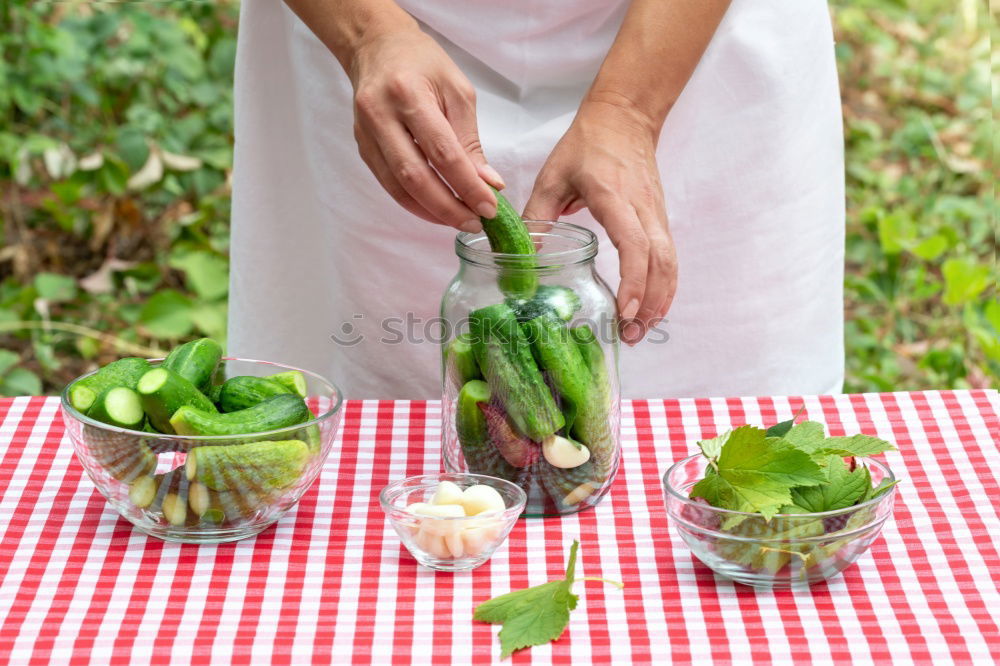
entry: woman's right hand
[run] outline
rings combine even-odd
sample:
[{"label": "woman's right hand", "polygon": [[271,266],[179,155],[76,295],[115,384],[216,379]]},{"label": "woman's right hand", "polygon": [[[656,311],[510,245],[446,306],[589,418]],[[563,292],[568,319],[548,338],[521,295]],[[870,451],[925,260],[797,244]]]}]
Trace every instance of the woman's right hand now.
[{"label": "woman's right hand", "polygon": [[385,190],[406,210],[428,221],[470,231],[480,229],[479,217],[495,217],[497,200],[488,185],[503,188],[503,180],[487,163],[479,140],[474,88],[444,50],[414,23],[413,25],[382,33],[363,42],[354,49],[346,69],[354,87],[355,135],[360,155]]}]

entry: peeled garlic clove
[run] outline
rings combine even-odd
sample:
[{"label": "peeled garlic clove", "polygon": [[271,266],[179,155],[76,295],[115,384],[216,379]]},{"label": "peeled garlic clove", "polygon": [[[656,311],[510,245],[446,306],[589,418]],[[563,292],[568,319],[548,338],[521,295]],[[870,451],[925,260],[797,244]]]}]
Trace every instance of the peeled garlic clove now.
[{"label": "peeled garlic clove", "polygon": [[408,505],[405,508],[406,511],[412,514],[419,514],[426,508],[432,506],[428,503],[419,502]]},{"label": "peeled garlic clove", "polygon": [[486,512],[501,512],[505,510],[506,506],[502,496],[496,489],[491,486],[483,484],[477,484],[465,489],[463,493],[462,501],[466,514],[470,516],[477,515]]},{"label": "peeled garlic clove", "polygon": [[572,506],[589,497],[596,489],[594,485],[588,482],[584,482],[565,496],[563,500],[563,503],[568,506]]},{"label": "peeled garlic clove", "polygon": [[455,558],[461,558],[464,554],[463,531],[456,531],[443,537],[444,542],[451,556]]},{"label": "peeled garlic clove", "polygon": [[464,521],[446,520],[450,518],[460,518],[466,515],[464,509],[457,505],[426,505],[416,514],[421,516],[421,529],[426,532],[438,536],[445,536],[462,530]]},{"label": "peeled garlic clove", "polygon": [[430,503],[434,505],[463,505],[463,491],[459,486],[450,481],[441,481],[438,485]]},{"label": "peeled garlic clove", "polygon": [[542,441],[542,451],[546,461],[554,467],[565,469],[576,468],[590,460],[590,450],[582,444],[575,443],[568,439],[557,435],[553,435]]},{"label": "peeled garlic clove", "polygon": [[487,538],[486,529],[481,527],[477,527],[464,530],[461,536],[463,541],[465,554],[471,557],[478,556],[491,541]]}]

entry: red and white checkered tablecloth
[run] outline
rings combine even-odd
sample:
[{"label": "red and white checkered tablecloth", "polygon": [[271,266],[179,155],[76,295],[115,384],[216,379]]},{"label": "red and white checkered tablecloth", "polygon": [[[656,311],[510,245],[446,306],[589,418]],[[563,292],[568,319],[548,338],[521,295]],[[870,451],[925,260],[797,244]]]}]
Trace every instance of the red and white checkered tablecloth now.
[{"label": "red and white checkered tablecloth", "polygon": [[[219,546],[172,545],[139,534],[104,503],[72,454],[54,398],[18,398],[0,403],[0,660],[15,663],[380,663],[488,663],[498,660],[497,627],[472,622],[472,607],[494,595],[561,576],[571,539],[581,539],[579,574],[624,580],[624,592],[592,581],[575,587],[583,596],[561,641],[516,653],[512,663],[889,663],[896,664],[993,663],[1000,660],[1000,562],[999,399],[995,391],[949,391],[818,397],[632,401],[623,404],[624,467],[609,496],[597,509],[561,519],[522,520],[490,563],[470,573],[448,574],[422,569],[405,552],[377,506],[377,492],[392,478],[439,470],[439,422],[437,402],[348,401],[337,445],[317,483],[279,524],[253,539]],[[694,559],[666,521],[660,478],[671,462],[692,452],[696,440],[745,422],[771,424],[789,417],[804,400],[807,418],[825,421],[834,434],[866,432],[894,440],[900,450],[885,457],[901,481],[893,520],[861,561],[834,580],[799,591],[761,591],[722,580]]]}]

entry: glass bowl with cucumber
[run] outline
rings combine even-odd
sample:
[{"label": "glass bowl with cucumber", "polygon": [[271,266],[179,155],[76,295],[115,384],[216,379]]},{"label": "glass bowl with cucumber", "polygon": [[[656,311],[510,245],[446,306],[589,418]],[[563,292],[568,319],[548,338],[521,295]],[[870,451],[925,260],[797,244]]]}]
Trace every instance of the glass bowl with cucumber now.
[{"label": "glass bowl with cucumber", "polygon": [[497,217],[482,220],[483,233],[459,233],[455,243],[460,269],[443,296],[441,311],[449,336],[442,347],[442,458],[447,472],[489,475],[510,481],[526,491],[526,516],[570,514],[596,505],[609,489],[619,465],[620,448],[617,314],[613,295],[593,266],[598,247],[596,235],[581,226],[560,222],[523,220],[499,192]]},{"label": "glass bowl with cucumber", "polygon": [[111,506],[143,533],[169,541],[213,544],[254,536],[279,520],[314,482],[331,448],[341,417],[342,396],[336,385],[312,372],[272,362],[223,357],[220,344],[206,337],[177,346],[165,359],[122,358],[71,382],[62,393],[62,410],[67,432],[85,471]]}]

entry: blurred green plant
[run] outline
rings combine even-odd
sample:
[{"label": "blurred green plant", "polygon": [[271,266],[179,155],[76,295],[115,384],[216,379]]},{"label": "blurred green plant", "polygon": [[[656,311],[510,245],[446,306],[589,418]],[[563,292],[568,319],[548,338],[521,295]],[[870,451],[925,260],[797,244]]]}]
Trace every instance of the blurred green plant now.
[{"label": "blurred green plant", "polygon": [[1000,303],[997,299],[997,203],[994,195],[995,167],[992,163],[994,80],[990,59],[990,11],[984,0],[923,0],[916,2],[870,0],[837,4],[834,9],[838,61],[841,71],[847,164],[848,218],[845,293],[846,305],[847,391],[982,387],[995,386],[1000,373]]},{"label": "blurred green plant", "polygon": [[[228,282],[229,177],[232,161],[232,85],[237,1],[104,3],[78,1],[0,4],[0,395],[54,393],[76,375],[123,354],[154,355],[180,341],[202,334],[224,339]],[[991,162],[994,74],[990,68],[990,11],[985,0],[836,0],[833,9],[843,93],[847,155],[848,213],[846,298],[848,391],[990,386],[1000,377],[1000,303],[997,299],[995,168]]]},{"label": "blurred green plant", "polygon": [[43,2],[29,4],[4,1],[0,3],[0,215],[0,394],[55,392],[75,375],[124,353],[154,355],[191,335],[225,336],[228,271],[229,174],[232,162],[232,84],[238,4],[231,2],[201,3],[179,2],[133,3]]}]

